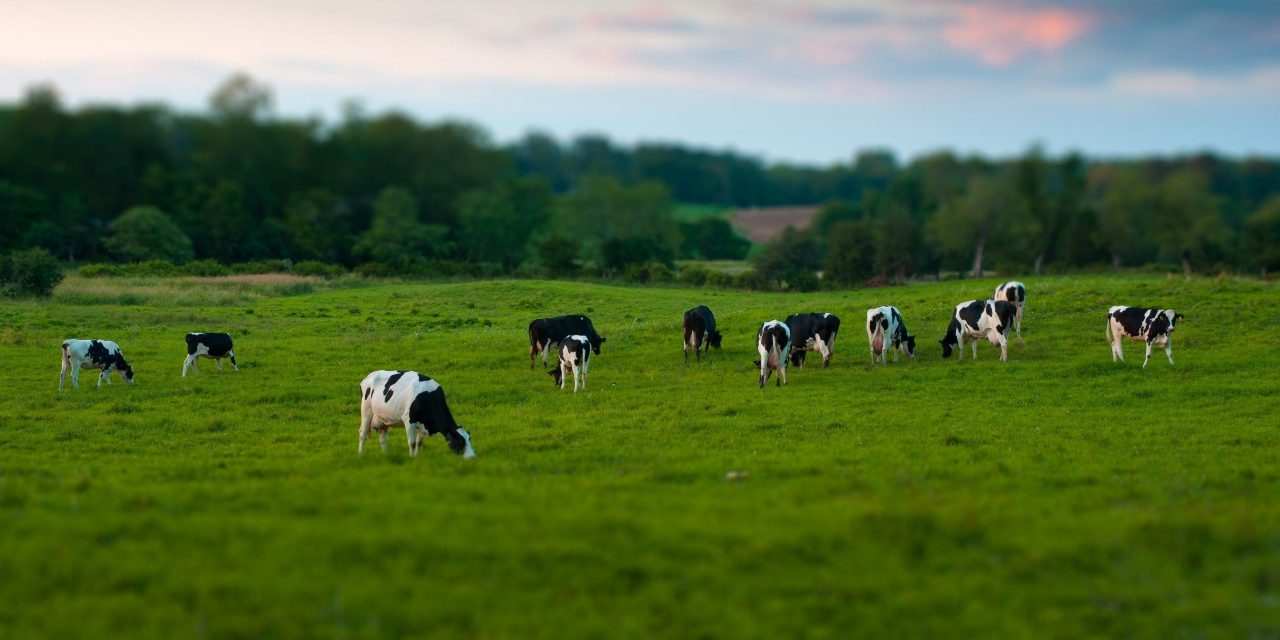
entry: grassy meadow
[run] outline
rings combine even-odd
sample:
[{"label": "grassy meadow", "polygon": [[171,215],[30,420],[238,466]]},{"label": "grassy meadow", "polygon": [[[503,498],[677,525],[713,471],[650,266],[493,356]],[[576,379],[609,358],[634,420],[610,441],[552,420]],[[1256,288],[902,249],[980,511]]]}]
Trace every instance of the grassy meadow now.
[{"label": "grassy meadow", "polygon": [[[524,281],[405,285],[298,279],[68,279],[50,301],[0,301],[0,638],[449,637],[1235,637],[1275,638],[1280,635],[1280,300],[1275,282],[1134,275],[1029,278],[1024,345],[1013,344],[1008,364],[985,342],[976,362],[943,360],[937,344],[956,302],[991,295],[996,280],[967,280],[845,292],[782,294]],[[435,437],[410,460],[403,430],[391,432],[389,452],[356,453],[360,379],[382,368],[417,370],[441,382],[458,421],[470,430],[478,458],[464,462]],[[804,310],[834,312],[844,321],[832,367],[791,370],[789,386],[758,389],[753,336],[760,322]],[[586,312],[607,340],[582,393],[554,389],[544,368],[528,369],[526,326],[533,317]],[[1126,342],[1127,363],[1111,363],[1104,312],[1113,304],[1171,307],[1187,315],[1173,337],[1175,367],[1158,351],[1143,371],[1141,342]],[[95,387],[96,371],[83,370],[80,389],[58,393],[59,343],[70,337],[114,339],[135,368],[137,384]],[[871,366],[862,325],[866,307],[895,303],[920,343],[916,362]],[[183,380],[184,332],[226,330],[234,335],[241,372],[219,372],[210,360]],[[682,311],[704,302],[714,310],[726,339],[704,362],[684,364],[679,340]]]}]

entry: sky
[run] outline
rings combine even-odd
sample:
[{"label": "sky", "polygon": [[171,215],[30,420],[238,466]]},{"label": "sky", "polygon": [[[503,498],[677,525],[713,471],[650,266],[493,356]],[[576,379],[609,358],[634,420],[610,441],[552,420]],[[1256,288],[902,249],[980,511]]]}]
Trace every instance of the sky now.
[{"label": "sky", "polygon": [[17,101],[35,83],[53,83],[66,104],[163,102],[181,110],[202,111],[216,86],[238,71],[272,88],[276,115],[337,120],[345,102],[357,99],[369,113],[398,108],[426,121],[462,119],[484,127],[497,142],[510,142],[535,129],[565,140],[584,133],[603,134],[621,143],[673,142],[758,155],[775,162],[829,163],[849,161],[858,149],[888,148],[904,159],[939,149],[999,156],[1017,153],[1038,142],[1053,154],[1072,150],[1105,157],[1213,151],[1231,155],[1280,154],[1280,2],[1108,0],[963,2],[938,0],[884,1],[686,0],[682,2],[547,0],[219,0],[0,1],[0,102]]}]

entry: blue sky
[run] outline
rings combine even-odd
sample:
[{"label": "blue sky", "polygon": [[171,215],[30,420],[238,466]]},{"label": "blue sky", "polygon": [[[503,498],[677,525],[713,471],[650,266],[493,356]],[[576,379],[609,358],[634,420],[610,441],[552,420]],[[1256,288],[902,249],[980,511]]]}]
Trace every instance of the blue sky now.
[{"label": "blue sky", "polygon": [[848,159],[860,148],[889,147],[905,158],[940,148],[997,155],[1016,153],[1036,141],[1055,153],[1071,149],[1104,156],[1216,150],[1223,153],[1280,155],[1280,2],[1043,2],[1039,1],[785,2],[774,0],[643,2],[492,0],[409,2],[390,0],[127,1],[84,3],[47,0],[37,3],[1,0],[0,100],[14,101],[34,82],[53,82],[68,103],[163,101],[183,109],[202,109],[216,84],[240,70],[273,87],[278,114],[336,117],[343,102],[355,97],[371,112],[396,106],[426,120],[463,117],[505,142],[535,128],[562,137],[601,132],[621,142],[657,140],[744,151],[777,160],[826,163]]}]

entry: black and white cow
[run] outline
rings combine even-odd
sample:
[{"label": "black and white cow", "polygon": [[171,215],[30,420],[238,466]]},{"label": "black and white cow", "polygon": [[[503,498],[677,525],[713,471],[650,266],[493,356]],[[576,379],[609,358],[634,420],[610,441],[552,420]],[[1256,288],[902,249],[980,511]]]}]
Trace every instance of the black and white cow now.
[{"label": "black and white cow", "polygon": [[536,356],[541,354],[546,367],[549,350],[552,344],[558,344],[566,337],[572,335],[582,335],[587,337],[595,354],[599,356],[602,343],[606,340],[597,333],[590,319],[584,315],[572,315],[550,318],[543,318],[532,321],[529,326],[530,350],[530,369],[534,367]]},{"label": "black and white cow", "polygon": [[234,370],[238,371],[231,336],[226,333],[190,333],[185,336],[188,357],[185,359],[182,376],[187,377],[188,369],[194,366],[198,374],[198,366],[197,359],[203,357],[215,360],[220,371],[222,370],[221,360],[228,357]]},{"label": "black and white cow", "polygon": [[1134,340],[1142,340],[1146,342],[1146,352],[1143,368],[1147,366],[1154,345],[1163,346],[1170,364],[1174,363],[1171,352],[1171,333],[1175,330],[1177,321],[1185,317],[1171,309],[1144,308],[1120,306],[1114,306],[1109,309],[1107,334],[1112,350],[1113,361],[1123,361],[1123,338],[1127,337]]},{"label": "black and white cow", "polygon": [[63,390],[68,371],[70,373],[73,387],[78,389],[78,375],[81,367],[89,367],[101,370],[97,385],[99,389],[104,380],[109,384],[112,370],[118,372],[122,379],[131,384],[134,382],[134,372],[123,356],[119,347],[115,342],[104,340],[90,340],[70,339],[61,343],[61,372],[59,382],[59,391]]},{"label": "black and white cow", "polygon": [[942,347],[944,358],[951,356],[953,348],[959,348],[958,360],[962,360],[965,338],[973,338],[973,356],[976,360],[977,346],[980,338],[985,337],[994,345],[1000,347],[1001,351],[1000,361],[1007,361],[1008,345],[1008,334],[1014,320],[1016,309],[1012,303],[1000,300],[974,300],[956,305],[952,319],[943,338],[939,341]]},{"label": "black and white cow", "polygon": [[359,453],[363,452],[364,444],[371,430],[378,430],[382,450],[386,452],[389,427],[401,424],[405,427],[411,456],[416,456],[423,438],[442,433],[451,451],[466,458],[475,458],[468,431],[456,423],[447,405],[442,387],[432,379],[412,371],[391,371],[381,370],[370,373],[361,383],[361,421],[359,435]]},{"label": "black and white cow", "polygon": [[1002,284],[997,287],[994,294],[993,299],[998,300],[1003,300],[1014,304],[1016,308],[1015,321],[1014,325],[1017,337],[1021,342],[1021,326],[1023,315],[1023,310],[1026,299],[1026,289],[1023,283],[1016,281],[1010,281]]},{"label": "black and white cow", "polygon": [[759,384],[762,389],[774,370],[778,371],[777,386],[786,385],[786,371],[787,361],[791,347],[791,334],[788,325],[775,319],[763,324],[758,332],[757,345],[760,358],[756,363],[760,366]]},{"label": "black and white cow", "polygon": [[878,360],[882,363],[887,363],[887,353],[893,350],[895,363],[897,362],[899,352],[914,360],[915,336],[909,334],[906,328],[901,314],[895,306],[883,306],[867,310],[867,332],[873,363]]},{"label": "black and white cow", "polygon": [[703,305],[686,311],[683,318],[684,358],[687,363],[690,348],[694,351],[696,358],[699,362],[704,351],[709,351],[709,347],[721,348],[722,335],[716,330],[716,322],[713,314],[707,306]]},{"label": "black and white cow", "polygon": [[792,340],[791,363],[796,366],[804,367],[806,352],[811,350],[822,354],[824,368],[828,367],[833,353],[833,348],[840,324],[839,317],[829,313],[800,313],[789,316],[786,321]]},{"label": "black and white cow", "polygon": [[572,377],[574,384],[574,393],[579,390],[579,376],[581,380],[581,388],[585,389],[586,380],[591,352],[589,339],[585,336],[576,335],[567,337],[560,342],[558,367],[547,372],[557,386],[563,389],[567,378]]}]

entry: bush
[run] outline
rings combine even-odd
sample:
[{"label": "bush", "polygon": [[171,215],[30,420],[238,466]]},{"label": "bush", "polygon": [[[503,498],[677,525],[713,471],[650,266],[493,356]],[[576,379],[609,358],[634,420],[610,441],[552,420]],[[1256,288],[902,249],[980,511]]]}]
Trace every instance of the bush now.
[{"label": "bush", "polygon": [[0,279],[6,296],[22,296],[49,297],[64,277],[62,270],[56,259],[45,249],[37,248],[12,253],[0,260]]},{"label": "bush", "polygon": [[122,260],[139,260],[162,259],[177,262],[186,262],[194,257],[191,240],[166,214],[155,207],[133,207],[108,224],[111,234],[104,239],[104,246],[113,254]]},{"label": "bush", "polygon": [[183,266],[181,270],[184,274],[189,276],[206,277],[225,276],[231,273],[230,269],[214,260],[204,259],[205,260],[194,261]]},{"label": "bush", "polygon": [[326,263],[314,260],[303,260],[292,265],[292,274],[303,276],[318,276],[327,279],[338,277],[346,274],[346,269],[340,265]]},{"label": "bush", "polygon": [[120,265],[99,263],[81,265],[76,271],[78,276],[91,278],[102,277],[114,277],[124,275]]},{"label": "bush", "polygon": [[620,279],[625,282],[641,283],[664,282],[671,282],[674,274],[671,269],[661,262],[651,262],[647,264],[630,264],[621,274]]},{"label": "bush", "polygon": [[404,275],[403,270],[383,262],[369,262],[357,266],[354,270],[359,275],[370,278],[384,278],[401,277]]},{"label": "bush", "polygon": [[239,274],[254,274],[287,273],[291,273],[292,262],[288,259],[282,259],[280,260],[258,260],[232,264],[229,269],[234,273]]},{"label": "bush", "polygon": [[767,290],[769,284],[768,279],[759,271],[753,268],[749,270],[742,272],[733,277],[733,285],[735,288],[759,291]]},{"label": "bush", "polygon": [[735,286],[735,278],[733,274],[721,271],[709,271],[706,277],[705,284],[706,286],[718,288],[731,288]]},{"label": "bush", "polygon": [[704,267],[692,265],[680,270],[676,280],[683,284],[698,286],[706,284],[711,272]]}]

